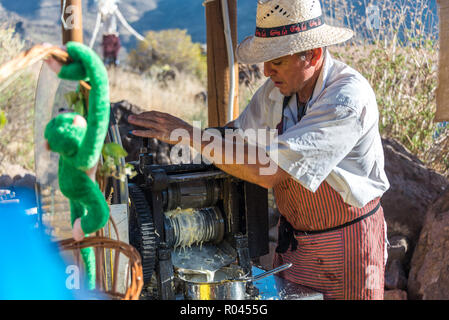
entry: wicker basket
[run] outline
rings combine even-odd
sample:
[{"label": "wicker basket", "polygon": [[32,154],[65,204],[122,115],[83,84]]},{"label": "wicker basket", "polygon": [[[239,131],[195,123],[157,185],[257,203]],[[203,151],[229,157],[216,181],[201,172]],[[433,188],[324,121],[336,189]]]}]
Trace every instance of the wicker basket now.
[{"label": "wicker basket", "polygon": [[[76,241],[72,238],[59,241],[60,250],[72,250],[74,254],[79,257],[79,250],[84,248],[91,247],[95,248],[97,272],[96,276],[97,282],[97,290],[105,294],[107,298],[123,300],[138,300],[143,286],[143,274],[140,256],[136,249],[132,246],[121,241],[111,239],[106,237],[96,236],[86,238],[81,241]],[[126,270],[126,281],[127,287],[126,292],[117,292],[117,284],[119,264],[120,254],[125,255],[129,260]],[[113,252],[114,260],[112,275],[112,286],[108,288],[105,273],[105,265],[104,257],[108,249]],[[77,259],[79,264],[81,259]]]}]

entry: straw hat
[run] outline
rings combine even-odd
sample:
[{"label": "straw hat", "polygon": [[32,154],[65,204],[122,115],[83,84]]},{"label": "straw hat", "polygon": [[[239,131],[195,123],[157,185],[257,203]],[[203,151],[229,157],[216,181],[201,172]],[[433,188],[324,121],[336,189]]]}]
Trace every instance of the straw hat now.
[{"label": "straw hat", "polygon": [[265,62],[287,55],[327,46],[343,42],[349,40],[353,35],[353,31],[349,29],[331,26],[324,23],[321,6],[319,0],[258,0],[256,23],[256,32],[254,36],[247,37],[241,42],[237,48],[236,53],[237,60],[241,63],[249,64]]}]

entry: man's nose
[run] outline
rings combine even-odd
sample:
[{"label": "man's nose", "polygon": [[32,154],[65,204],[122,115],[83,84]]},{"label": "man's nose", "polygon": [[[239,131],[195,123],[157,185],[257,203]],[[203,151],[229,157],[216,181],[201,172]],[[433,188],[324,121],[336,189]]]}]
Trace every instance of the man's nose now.
[{"label": "man's nose", "polygon": [[272,75],[273,71],[273,70],[270,63],[269,62],[265,62],[264,65],[264,74],[266,77],[270,77]]}]

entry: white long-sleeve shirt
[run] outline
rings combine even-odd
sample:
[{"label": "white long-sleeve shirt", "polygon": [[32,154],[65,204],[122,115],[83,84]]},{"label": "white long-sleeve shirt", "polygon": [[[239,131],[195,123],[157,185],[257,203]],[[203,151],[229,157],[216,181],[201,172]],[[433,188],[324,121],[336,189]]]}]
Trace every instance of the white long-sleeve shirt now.
[{"label": "white long-sleeve shirt", "polygon": [[[333,59],[327,49],[323,66],[312,96],[306,106],[306,113],[299,123],[297,120],[296,99],[294,95],[284,113],[284,131],[274,142],[266,147],[268,154],[273,161],[307,189],[314,192],[324,180],[341,195],[345,202],[353,206],[362,207],[375,198],[380,197],[390,186],[384,170],[384,157],[378,125],[379,114],[375,95],[368,81],[359,73],[342,62]],[[246,108],[234,123],[236,127],[243,129],[275,129],[281,119],[284,97],[269,78],[258,90]]]}]

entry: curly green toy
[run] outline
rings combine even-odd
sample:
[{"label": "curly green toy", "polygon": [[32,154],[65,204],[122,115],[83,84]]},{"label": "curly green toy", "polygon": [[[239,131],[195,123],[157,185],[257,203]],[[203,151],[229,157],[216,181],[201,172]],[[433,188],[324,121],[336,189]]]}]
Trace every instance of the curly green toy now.
[{"label": "curly green toy", "polygon": [[[77,81],[81,80],[88,81],[92,87],[89,96],[89,109],[87,115],[87,121],[80,115],[76,113],[62,113],[55,117],[47,124],[44,136],[47,140],[49,149],[60,154],[58,174],[59,184],[62,194],[70,200],[71,222],[73,230],[81,229],[85,235],[95,232],[104,227],[109,218],[109,207],[98,185],[86,172],[92,171],[98,162],[107,132],[110,113],[109,88],[107,72],[101,60],[94,51],[82,44],[70,41],[66,46],[69,55],[73,62],[62,67],[57,76],[63,79]],[[88,285],[89,289],[95,289],[95,259],[93,247],[80,250],[86,266]]]}]

